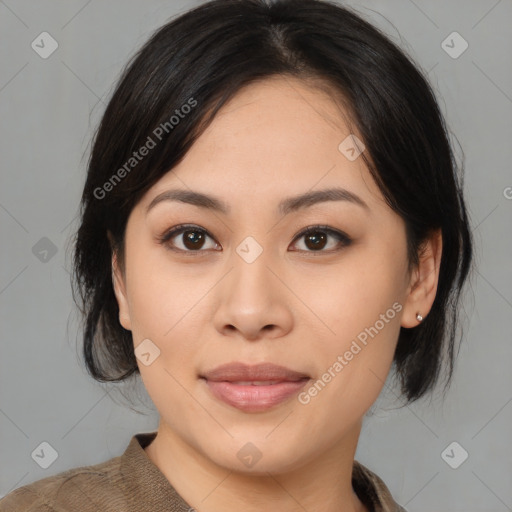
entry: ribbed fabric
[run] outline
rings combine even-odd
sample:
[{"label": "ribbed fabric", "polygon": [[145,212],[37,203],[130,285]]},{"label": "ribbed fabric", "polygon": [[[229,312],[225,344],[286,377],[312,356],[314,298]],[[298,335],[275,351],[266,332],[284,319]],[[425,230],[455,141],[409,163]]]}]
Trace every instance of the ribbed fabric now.
[{"label": "ribbed fabric", "polygon": [[[96,465],[74,468],[16,489],[0,500],[0,512],[173,512],[193,512],[193,508],[185,502],[154,463],[149,458],[143,449],[156,437],[156,432],[136,434],[132,437],[128,446],[122,455]],[[371,512],[407,512],[393,500],[388,489],[379,477],[355,460],[352,479],[353,488],[361,500]]]}]

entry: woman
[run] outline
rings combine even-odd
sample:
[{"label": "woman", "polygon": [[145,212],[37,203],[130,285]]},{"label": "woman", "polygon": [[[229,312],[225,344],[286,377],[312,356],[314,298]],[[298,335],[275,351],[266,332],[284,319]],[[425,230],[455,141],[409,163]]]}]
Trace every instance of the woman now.
[{"label": "woman", "polygon": [[447,385],[452,373],[459,298],[472,263],[472,243],[462,191],[443,120],[430,87],[411,61],[381,33],[346,8],[321,0],[213,0],[182,15],[160,29],[129,64],[108,105],[95,139],[82,198],[82,215],[75,246],[75,282],[84,316],[84,355],[89,372],[98,381],[120,381],[138,373],[161,416],[158,432],[135,434],[123,455],[97,465],[73,469],[15,490],[0,502],[0,510],[216,511],[261,510],[342,512],[402,511],[381,479],[354,459],[364,415],[377,398],[392,367],[407,404],[429,393],[443,374]]}]

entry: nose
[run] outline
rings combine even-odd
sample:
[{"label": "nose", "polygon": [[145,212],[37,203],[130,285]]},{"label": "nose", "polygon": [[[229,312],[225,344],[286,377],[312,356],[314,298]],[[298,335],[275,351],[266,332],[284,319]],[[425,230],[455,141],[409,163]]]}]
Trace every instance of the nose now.
[{"label": "nose", "polygon": [[254,341],[264,338],[276,338],[286,335],[292,328],[293,322],[292,301],[291,293],[283,283],[283,276],[279,276],[278,266],[272,263],[264,251],[254,262],[248,263],[234,252],[232,260],[234,267],[220,284],[217,290],[218,296],[218,307],[215,313],[214,322],[215,328],[222,334],[226,336],[239,337],[247,340]]}]

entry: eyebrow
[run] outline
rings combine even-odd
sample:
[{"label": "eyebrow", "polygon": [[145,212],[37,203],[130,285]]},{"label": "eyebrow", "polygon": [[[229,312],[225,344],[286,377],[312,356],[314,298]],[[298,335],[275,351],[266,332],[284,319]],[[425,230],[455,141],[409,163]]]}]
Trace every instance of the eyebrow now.
[{"label": "eyebrow", "polygon": [[[278,211],[283,215],[309,207],[322,202],[333,201],[345,201],[359,206],[369,211],[369,208],[365,201],[355,194],[343,188],[332,188],[316,191],[308,192],[282,200],[278,206]],[[188,190],[173,189],[165,191],[158,195],[151,201],[146,210],[147,213],[158,204],[165,201],[176,201],[216,211],[225,214],[229,214],[230,210],[228,204],[218,198],[194,191]]]}]

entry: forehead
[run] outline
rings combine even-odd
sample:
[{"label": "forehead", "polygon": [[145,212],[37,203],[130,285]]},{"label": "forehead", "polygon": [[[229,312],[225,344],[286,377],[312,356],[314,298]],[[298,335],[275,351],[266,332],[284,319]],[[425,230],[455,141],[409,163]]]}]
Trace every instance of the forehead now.
[{"label": "forehead", "polygon": [[267,156],[271,151],[282,158],[291,158],[300,151],[302,156],[308,152],[316,154],[317,158],[322,151],[326,157],[337,147],[336,141],[350,133],[352,128],[346,110],[339,100],[339,96],[292,77],[272,77],[245,86],[222,107],[212,123],[202,135],[198,150],[207,147],[213,153],[228,149],[234,153],[239,147],[239,152],[252,155],[259,150],[263,152],[262,157]]},{"label": "forehead", "polygon": [[180,163],[158,181],[146,195],[146,206],[156,196],[172,185],[211,193],[228,198],[231,191],[256,197],[278,200],[283,194],[292,195],[303,193],[308,190],[339,186],[350,188],[357,194],[380,196],[379,191],[372,179],[362,158],[350,161],[340,149],[340,145],[349,137],[358,133],[338,95],[291,77],[273,77],[245,86],[221,108],[212,122],[196,141]]}]

